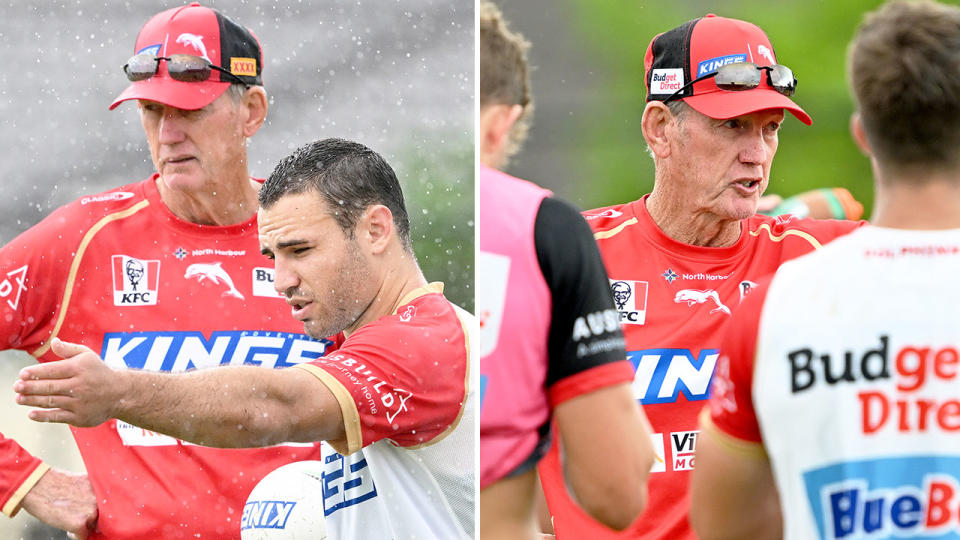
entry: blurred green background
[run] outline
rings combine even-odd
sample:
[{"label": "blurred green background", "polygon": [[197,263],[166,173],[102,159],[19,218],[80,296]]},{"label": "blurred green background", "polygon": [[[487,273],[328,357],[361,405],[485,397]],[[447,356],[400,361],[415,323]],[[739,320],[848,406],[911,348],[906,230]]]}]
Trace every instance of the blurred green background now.
[{"label": "blurred green background", "polygon": [[498,4],[513,27],[532,41],[533,89],[536,106],[530,138],[524,150],[507,166],[510,173],[542,184],[585,209],[634,200],[653,189],[653,162],[646,152],[640,128],[645,96],[643,57],[652,36],[708,13],[751,21],[767,31],[779,62],[792,68],[800,82],[794,100],[814,118],[809,128],[788,114],[780,133],[780,146],[772,168],[769,192],[787,197],[816,187],[845,186],[865,207],[865,217],[870,216],[873,189],[869,163],[854,145],[847,129],[853,108],[844,73],[847,46],[864,14],[883,3],[875,0],[799,1],[685,1],[663,2],[596,0],[559,0],[544,11],[544,3],[525,0],[498,0]]}]

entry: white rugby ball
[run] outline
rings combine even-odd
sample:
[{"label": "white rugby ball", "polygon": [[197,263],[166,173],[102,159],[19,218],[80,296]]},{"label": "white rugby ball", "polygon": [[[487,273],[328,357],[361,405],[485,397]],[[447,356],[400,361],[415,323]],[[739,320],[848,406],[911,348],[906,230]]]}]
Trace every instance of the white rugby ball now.
[{"label": "white rugby ball", "polygon": [[299,461],[282,466],[269,473],[252,490],[243,509],[241,520],[241,540],[327,540],[323,501],[322,461]]}]

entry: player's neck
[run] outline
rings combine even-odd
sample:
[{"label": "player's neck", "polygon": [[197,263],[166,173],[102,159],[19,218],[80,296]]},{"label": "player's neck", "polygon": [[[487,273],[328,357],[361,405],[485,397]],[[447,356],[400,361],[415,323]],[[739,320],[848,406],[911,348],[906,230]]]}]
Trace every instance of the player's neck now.
[{"label": "player's neck", "polygon": [[156,180],[161,199],[174,215],[187,222],[206,225],[233,225],[248,221],[255,215],[258,209],[257,193],[260,185],[245,175],[228,185],[223,185],[205,189],[193,190],[179,190],[171,188],[163,181],[162,177]]},{"label": "player's neck", "polygon": [[344,335],[348,337],[356,330],[382,317],[392,315],[411,292],[428,284],[413,255],[397,246],[389,249],[398,250],[395,254],[387,255],[388,261],[376,277],[381,285],[370,305],[352,326],[344,330]]},{"label": "player's neck", "polygon": [[904,178],[877,181],[873,213],[870,220],[873,225],[882,227],[917,230],[934,230],[960,228],[960,173],[953,175],[925,175],[922,179]]},{"label": "player's neck", "polygon": [[705,210],[693,209],[685,206],[686,198],[679,195],[660,191],[656,187],[646,201],[646,207],[656,225],[668,236],[676,241],[691,245],[705,247],[730,247],[738,241],[740,234],[740,220],[724,218]]}]

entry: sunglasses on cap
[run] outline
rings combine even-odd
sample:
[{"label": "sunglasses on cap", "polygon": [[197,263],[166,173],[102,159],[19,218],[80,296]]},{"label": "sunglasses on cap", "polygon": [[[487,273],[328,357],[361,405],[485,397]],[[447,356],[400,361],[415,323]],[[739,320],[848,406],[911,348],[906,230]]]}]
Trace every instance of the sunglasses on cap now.
[{"label": "sunglasses on cap", "polygon": [[226,75],[232,80],[241,84],[246,88],[250,89],[250,85],[228,70],[212,64],[204,58],[196,56],[183,54],[174,54],[167,57],[160,57],[149,54],[140,54],[132,56],[122,68],[129,81],[135,82],[145,80],[156,75],[161,60],[167,61],[167,71],[172,79],[183,82],[200,82],[208,80],[213,69]]},{"label": "sunglasses on cap", "polygon": [[768,84],[776,91],[788,97],[794,95],[797,84],[797,80],[790,69],[782,65],[761,66],[747,62],[738,62],[722,66],[715,71],[697,78],[684,86],[662,101],[667,102],[682,97],[682,93],[696,83],[713,77],[718,88],[729,91],[741,91],[755,89],[760,85],[762,72],[766,72]]}]

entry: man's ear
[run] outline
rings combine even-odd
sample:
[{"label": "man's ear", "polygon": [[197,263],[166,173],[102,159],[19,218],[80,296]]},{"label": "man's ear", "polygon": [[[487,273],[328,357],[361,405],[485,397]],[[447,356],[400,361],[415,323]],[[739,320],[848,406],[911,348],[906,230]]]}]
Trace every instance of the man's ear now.
[{"label": "man's ear", "polygon": [[480,146],[481,162],[495,168],[498,164],[490,162],[498,160],[496,156],[502,156],[508,143],[510,131],[523,112],[523,107],[519,105],[494,104],[483,107],[480,113],[480,131],[481,135]]},{"label": "man's ear", "polygon": [[864,130],[859,112],[855,112],[851,115],[850,122],[850,129],[853,140],[863,153],[868,156],[872,156],[872,152]]},{"label": "man's ear", "polygon": [[385,250],[394,234],[395,230],[392,213],[388,207],[377,204],[367,208],[358,223],[357,235],[360,242],[368,247],[369,251],[374,254],[380,254]]},{"label": "man's ear", "polygon": [[646,105],[641,122],[641,127],[643,136],[654,155],[661,158],[669,156],[670,152],[670,142],[668,134],[668,128],[675,118],[668,106],[662,102],[658,101],[651,101]]},{"label": "man's ear", "polygon": [[257,86],[253,86],[245,92],[242,99],[242,103],[247,112],[247,118],[243,126],[243,133],[245,137],[250,138],[257,132],[264,122],[267,114],[268,106],[268,101],[265,90],[261,87]]}]

